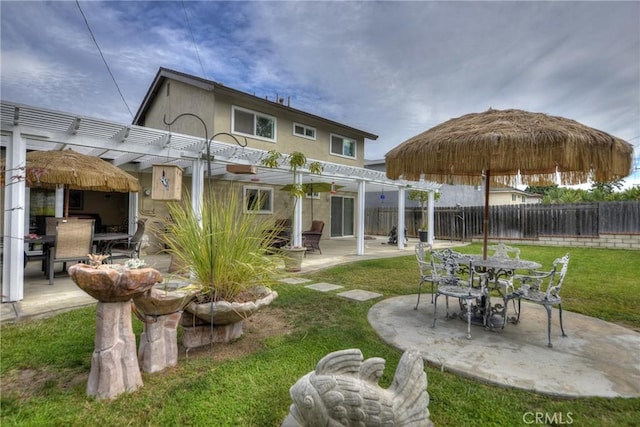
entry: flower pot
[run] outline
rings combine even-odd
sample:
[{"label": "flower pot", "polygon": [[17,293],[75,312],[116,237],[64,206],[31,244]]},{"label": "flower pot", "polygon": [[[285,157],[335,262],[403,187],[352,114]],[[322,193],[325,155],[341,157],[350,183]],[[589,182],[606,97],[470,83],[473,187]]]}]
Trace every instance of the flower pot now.
[{"label": "flower pot", "polygon": [[154,286],[146,292],[133,298],[136,307],[143,315],[156,316],[171,314],[183,310],[186,305],[191,301],[195,293],[195,290],[188,290],[184,291],[179,289],[179,286],[186,286],[188,283],[175,284],[167,283],[162,283]]},{"label": "flower pot", "polygon": [[285,266],[285,271],[290,272],[297,272],[301,271],[301,266],[302,260],[307,250],[304,246],[299,248],[283,248],[281,249]]},{"label": "flower pot", "polygon": [[419,230],[418,233],[420,242],[428,242],[428,231],[426,230]]},{"label": "flower pot", "polygon": [[183,329],[183,344],[185,348],[189,348],[216,343],[223,343],[232,341],[240,337],[243,333],[242,329],[243,321],[262,308],[268,305],[279,296],[276,292],[262,285],[253,289],[256,296],[255,301],[241,302],[234,302],[220,301],[203,303],[191,302],[186,306],[181,322]]}]

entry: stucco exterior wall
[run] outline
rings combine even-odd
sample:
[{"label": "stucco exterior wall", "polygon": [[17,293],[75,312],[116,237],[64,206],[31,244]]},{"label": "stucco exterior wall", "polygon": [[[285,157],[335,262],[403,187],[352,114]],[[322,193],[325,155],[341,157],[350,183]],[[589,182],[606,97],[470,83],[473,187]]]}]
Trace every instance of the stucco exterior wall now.
[{"label": "stucco exterior wall", "polygon": [[[172,120],[180,114],[187,112],[194,113],[203,119],[207,126],[210,137],[219,132],[233,133],[231,129],[232,105],[275,117],[277,122],[275,142],[257,138],[247,137],[250,147],[263,150],[276,150],[283,153],[289,153],[293,151],[301,151],[310,158],[357,167],[364,167],[364,138],[344,128],[337,126],[299,114],[292,110],[287,115],[287,109],[283,105],[268,101],[263,101],[250,96],[244,97],[232,96],[223,92],[214,92],[173,80],[165,80],[151,102],[145,117],[145,126],[165,130],[169,129],[162,120],[166,113],[167,121]],[[356,140],[356,159],[330,154],[330,137],[332,133]],[[180,133],[204,136],[203,126],[197,119],[185,117],[172,125],[171,130]],[[295,135],[292,128],[294,123],[302,124],[316,129],[316,139],[312,140]],[[222,135],[220,141],[228,141]]]}]

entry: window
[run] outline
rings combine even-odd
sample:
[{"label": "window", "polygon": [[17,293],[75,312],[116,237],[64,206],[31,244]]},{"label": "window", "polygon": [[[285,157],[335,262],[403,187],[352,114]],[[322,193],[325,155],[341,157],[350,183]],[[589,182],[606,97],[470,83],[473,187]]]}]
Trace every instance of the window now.
[{"label": "window", "polygon": [[273,189],[270,188],[243,186],[245,212],[254,212],[264,214],[269,213],[273,213]]},{"label": "window", "polygon": [[331,134],[331,154],[354,158],[356,157],[356,142],[354,139],[348,138],[339,135]]},{"label": "window", "polygon": [[517,197],[516,194],[512,194],[512,202],[516,202],[517,201]]},{"label": "window", "polygon": [[314,140],[316,140],[316,130],[315,128],[304,125],[297,123],[293,122],[293,132],[295,135]]},{"label": "window", "polygon": [[232,108],[232,126],[233,132],[245,135],[273,141],[275,142],[276,138],[276,118],[271,116],[234,106]]}]

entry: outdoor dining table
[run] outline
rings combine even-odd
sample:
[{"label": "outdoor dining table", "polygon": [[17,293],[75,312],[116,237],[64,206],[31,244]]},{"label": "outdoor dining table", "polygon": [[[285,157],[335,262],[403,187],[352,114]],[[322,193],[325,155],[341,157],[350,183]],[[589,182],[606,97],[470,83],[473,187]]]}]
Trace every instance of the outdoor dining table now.
[{"label": "outdoor dining table", "polygon": [[[96,243],[98,250],[106,242],[117,240],[126,240],[132,237],[130,234],[124,233],[95,233],[93,236],[93,242]],[[29,244],[36,244],[41,243],[50,246],[55,243],[55,235],[41,235],[35,236],[31,235],[29,236],[25,236],[24,241]]]},{"label": "outdoor dining table", "polygon": [[[471,261],[476,272],[480,274],[486,274],[486,293],[480,301],[476,301],[476,304],[466,309],[472,309],[472,324],[482,325],[492,330],[496,328],[503,328],[507,320],[507,305],[509,300],[513,299],[513,289],[509,289],[504,280],[514,275],[516,271],[528,271],[540,269],[542,265],[536,261],[505,257],[487,257],[485,260],[482,255],[471,255],[465,254],[464,259]],[[497,292],[502,301],[501,303],[492,303],[491,298],[491,294]],[[460,318],[466,321],[466,312],[460,314]]]}]

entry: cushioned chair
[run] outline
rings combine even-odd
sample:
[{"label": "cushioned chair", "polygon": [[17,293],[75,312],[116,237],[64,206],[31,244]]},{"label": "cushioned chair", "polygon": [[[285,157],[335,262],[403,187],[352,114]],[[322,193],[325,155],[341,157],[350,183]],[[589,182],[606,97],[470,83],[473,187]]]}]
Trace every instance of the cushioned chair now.
[{"label": "cushioned chair", "polygon": [[90,260],[88,255],[92,253],[94,225],[95,220],[85,220],[80,219],[72,221],[66,221],[62,220],[58,221],[56,227],[55,242],[53,246],[49,248],[49,254],[47,265],[49,284],[53,286],[54,278],[54,267],[56,262],[82,262]]},{"label": "cushioned chair", "polygon": [[[438,297],[443,294],[446,298],[446,318],[450,318],[449,313],[449,296],[459,300],[461,308],[466,311],[467,323],[467,339],[471,339],[471,331],[472,307],[474,300],[479,301],[483,301],[486,296],[485,290],[484,281],[474,281],[474,269],[472,259],[448,249],[444,249],[443,251],[431,251],[432,272],[436,280],[436,291],[434,301],[434,315],[432,327],[436,326],[437,304]],[[479,283],[479,286],[474,286],[474,283]]]},{"label": "cushioned chair", "polygon": [[553,305],[557,305],[559,309],[559,319],[562,336],[566,337],[563,327],[562,316],[562,310],[560,293],[566,274],[570,257],[568,253],[564,257],[555,259],[550,272],[535,272],[531,274],[523,275],[514,275],[512,279],[515,290],[513,296],[518,298],[518,310],[516,323],[519,322],[521,311],[521,300],[523,300],[543,305],[547,312],[547,317],[548,347],[552,347],[551,338],[551,314]]},{"label": "cushioned chair", "polygon": [[309,252],[310,251],[318,250],[320,254],[322,253],[319,245],[323,230],[324,226],[324,222],[317,220],[313,220],[312,225],[310,230],[302,232],[303,243]]},{"label": "cushioned chair", "polygon": [[139,255],[143,236],[145,231],[146,225],[146,219],[141,219],[137,221],[137,227],[135,233],[130,239],[124,240],[117,240],[110,243],[105,250],[105,254],[110,256],[108,259],[110,263],[115,259],[119,258],[126,259],[139,258]]}]

